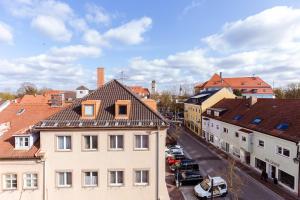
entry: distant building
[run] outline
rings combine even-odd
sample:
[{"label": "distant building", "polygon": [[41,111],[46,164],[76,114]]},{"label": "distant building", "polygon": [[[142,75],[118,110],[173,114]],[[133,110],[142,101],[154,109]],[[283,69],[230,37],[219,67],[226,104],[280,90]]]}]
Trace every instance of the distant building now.
[{"label": "distant building", "polygon": [[134,93],[138,95],[142,98],[150,98],[150,93],[148,89],[149,88],[145,88],[140,86],[129,86],[129,87]]},{"label": "distant building", "polygon": [[82,98],[87,95],[89,94],[89,89],[86,87],[82,85],[76,88],[76,99],[81,98]]},{"label": "distant building", "polygon": [[155,94],[157,92],[156,87],[156,81],[154,80],[152,80],[151,85],[151,94]]},{"label": "distant building", "polygon": [[206,111],[206,109],[210,107],[216,103],[224,98],[235,98],[235,96],[229,89],[225,88],[222,88],[224,89],[209,91],[205,91],[201,92],[196,95],[189,98],[184,104],[184,122],[185,126],[191,130],[193,132],[200,136],[202,134],[201,129],[202,131],[202,113]]},{"label": "distant building", "polygon": [[198,84],[194,87],[195,93],[197,93],[203,91],[209,91],[218,90],[222,88],[227,88],[233,91],[237,90],[244,96],[248,98],[252,96],[254,97],[261,98],[275,98],[272,87],[264,81],[259,77],[238,77],[226,78],[222,77],[222,73],[219,74],[221,75],[215,74],[207,81],[203,83],[199,84]]}]

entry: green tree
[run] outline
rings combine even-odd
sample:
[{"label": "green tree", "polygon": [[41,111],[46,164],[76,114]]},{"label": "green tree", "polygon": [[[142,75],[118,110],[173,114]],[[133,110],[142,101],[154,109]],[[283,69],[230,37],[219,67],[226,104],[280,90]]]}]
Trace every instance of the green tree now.
[{"label": "green tree", "polygon": [[236,96],[242,96],[242,94],[240,90],[236,89],[234,89],[233,92]]}]

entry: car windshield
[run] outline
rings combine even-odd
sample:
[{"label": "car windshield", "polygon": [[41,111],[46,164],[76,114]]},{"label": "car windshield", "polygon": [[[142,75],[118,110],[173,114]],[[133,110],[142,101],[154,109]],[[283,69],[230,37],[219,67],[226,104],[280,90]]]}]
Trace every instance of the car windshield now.
[{"label": "car windshield", "polygon": [[204,179],[200,184],[200,186],[204,189],[202,190],[208,191],[208,190],[210,187],[209,182],[210,184],[210,180],[208,179]]}]

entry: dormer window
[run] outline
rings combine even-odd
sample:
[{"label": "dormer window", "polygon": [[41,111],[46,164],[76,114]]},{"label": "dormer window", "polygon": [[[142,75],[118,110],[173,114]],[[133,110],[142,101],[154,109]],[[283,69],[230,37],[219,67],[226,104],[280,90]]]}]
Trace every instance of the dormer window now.
[{"label": "dormer window", "polygon": [[210,115],[211,115],[211,110],[207,110],[207,114]]},{"label": "dormer window", "polygon": [[282,131],[286,131],[288,129],[289,125],[286,123],[281,123],[277,125],[276,128],[278,130]]},{"label": "dormer window", "polygon": [[97,116],[98,112],[100,108],[101,101],[99,100],[84,100],[86,101],[82,101],[81,103],[82,119],[95,119]]},{"label": "dormer window", "polygon": [[257,125],[261,123],[262,119],[259,117],[255,117],[257,118],[253,119],[252,124],[253,124]]},{"label": "dormer window", "polygon": [[217,118],[219,116],[219,112],[218,111],[214,111],[214,114]]},{"label": "dormer window", "polygon": [[94,116],[94,105],[92,105],[86,104],[88,105],[84,105],[84,115],[90,117]]},{"label": "dormer window", "polygon": [[26,149],[30,147],[30,136],[15,136],[15,148],[18,149]]},{"label": "dormer window", "polygon": [[115,118],[118,119],[128,119],[129,117],[130,112],[131,102],[130,100],[117,100],[115,104]]}]

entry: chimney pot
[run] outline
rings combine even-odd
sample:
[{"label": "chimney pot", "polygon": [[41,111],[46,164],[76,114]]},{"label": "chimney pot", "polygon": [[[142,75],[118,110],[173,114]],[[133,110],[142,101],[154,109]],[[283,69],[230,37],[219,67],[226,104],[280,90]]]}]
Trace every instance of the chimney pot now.
[{"label": "chimney pot", "polygon": [[256,102],[257,104],[257,97],[252,96],[249,98],[249,103],[250,107],[253,106]]},{"label": "chimney pot", "polygon": [[102,87],[104,85],[105,81],[104,73],[104,69],[103,67],[99,67],[98,69],[97,67],[97,88]]}]

